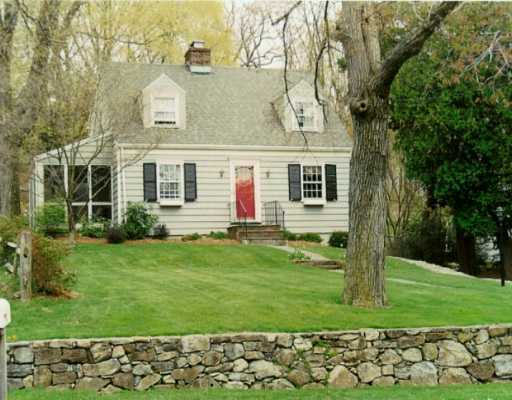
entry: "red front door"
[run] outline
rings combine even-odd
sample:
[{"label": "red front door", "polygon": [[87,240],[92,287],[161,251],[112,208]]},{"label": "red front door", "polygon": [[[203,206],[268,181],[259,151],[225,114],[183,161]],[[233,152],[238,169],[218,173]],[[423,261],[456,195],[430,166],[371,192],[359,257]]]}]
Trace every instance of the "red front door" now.
[{"label": "red front door", "polygon": [[254,174],[254,166],[235,166],[236,192],[236,214],[238,219],[243,219],[254,220],[256,216],[255,211],[255,197]]}]

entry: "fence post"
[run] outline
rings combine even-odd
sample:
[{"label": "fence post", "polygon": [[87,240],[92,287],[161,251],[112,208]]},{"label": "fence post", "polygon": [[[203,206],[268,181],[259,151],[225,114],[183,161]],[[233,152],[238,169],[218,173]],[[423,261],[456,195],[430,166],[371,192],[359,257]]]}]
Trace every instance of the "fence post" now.
[{"label": "fence post", "polygon": [[20,259],[19,272],[21,295],[21,301],[30,301],[32,294],[32,235],[30,231],[22,231],[20,237],[20,242],[19,246],[20,250]]},{"label": "fence post", "polygon": [[6,330],[7,325],[9,324],[11,319],[10,306],[8,302],[4,299],[0,299],[0,400],[7,400],[7,362],[6,343],[7,339]]}]

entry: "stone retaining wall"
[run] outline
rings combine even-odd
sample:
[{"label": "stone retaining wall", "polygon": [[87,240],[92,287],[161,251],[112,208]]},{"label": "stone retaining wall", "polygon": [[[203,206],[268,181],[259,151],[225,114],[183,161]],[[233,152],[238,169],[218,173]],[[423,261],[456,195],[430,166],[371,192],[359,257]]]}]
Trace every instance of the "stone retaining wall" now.
[{"label": "stone retaining wall", "polygon": [[371,330],[291,334],[270,334],[248,333],[200,336],[168,337],[144,337],[79,340],[59,340],[11,343],[8,348],[8,375],[10,388],[45,386],[100,390],[109,392],[124,389],[146,390],[151,387],[178,388],[182,387],[273,388],[352,387],[371,385],[415,384],[428,385],[512,380],[512,325],[458,328]]}]

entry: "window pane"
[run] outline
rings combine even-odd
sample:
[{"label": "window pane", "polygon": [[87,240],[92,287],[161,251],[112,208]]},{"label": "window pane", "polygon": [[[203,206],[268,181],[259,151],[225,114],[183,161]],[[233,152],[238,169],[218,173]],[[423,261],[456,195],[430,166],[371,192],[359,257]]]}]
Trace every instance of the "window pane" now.
[{"label": "window pane", "polygon": [[170,97],[157,97],[153,99],[153,113],[154,123],[157,125],[176,125],[175,103],[175,99]]},{"label": "window pane", "polygon": [[300,128],[314,128],[314,123],[315,119],[314,110],[315,112],[314,106],[312,102],[297,102],[295,105],[296,119]]},{"label": "window pane", "polygon": [[322,199],[322,166],[303,166],[303,198]]},{"label": "window pane", "polygon": [[166,164],[162,164],[159,166],[160,192],[160,199],[167,199],[176,200],[181,198],[181,165]]},{"label": "window pane", "polygon": [[68,188],[70,192],[70,196],[73,202],[87,202],[89,199],[88,170],[87,166],[75,165],[77,166],[68,166]]},{"label": "window pane", "polygon": [[44,165],[44,201],[46,202],[54,200],[65,197],[64,188],[64,167],[60,165]]},{"label": "window pane", "polygon": [[111,220],[112,212],[112,207],[109,205],[93,205],[92,208],[92,215],[93,219],[98,218],[103,218],[109,220]]},{"label": "window pane", "polygon": [[91,168],[92,194],[93,201],[98,202],[111,202],[111,170],[109,166],[97,166],[93,165]]}]

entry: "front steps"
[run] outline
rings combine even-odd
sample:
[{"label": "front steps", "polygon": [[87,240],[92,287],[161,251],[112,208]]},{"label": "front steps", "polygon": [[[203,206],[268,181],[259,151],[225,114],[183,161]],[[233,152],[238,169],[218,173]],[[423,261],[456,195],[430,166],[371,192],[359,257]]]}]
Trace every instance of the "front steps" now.
[{"label": "front steps", "polygon": [[247,226],[241,225],[233,225],[227,229],[229,238],[251,244],[272,245],[283,245],[286,243],[283,237],[283,234],[279,225],[264,225],[248,224]]}]

